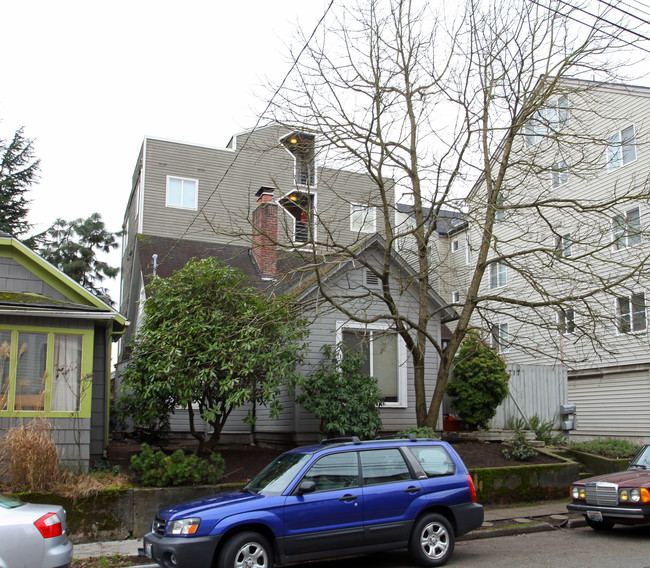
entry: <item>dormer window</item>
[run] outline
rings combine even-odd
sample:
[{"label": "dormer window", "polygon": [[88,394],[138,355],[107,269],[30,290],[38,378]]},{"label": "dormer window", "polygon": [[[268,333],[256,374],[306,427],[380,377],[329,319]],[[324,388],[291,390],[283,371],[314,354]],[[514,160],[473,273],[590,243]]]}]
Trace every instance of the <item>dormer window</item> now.
[{"label": "dormer window", "polygon": [[293,242],[303,244],[310,241],[310,229],[313,225],[314,209],[314,195],[298,191],[294,191],[280,200],[280,205],[290,214],[293,219]]},{"label": "dormer window", "polygon": [[316,184],[315,151],[315,136],[297,132],[282,139],[281,142],[294,157],[295,161],[294,181],[296,185],[301,185],[312,186]]}]

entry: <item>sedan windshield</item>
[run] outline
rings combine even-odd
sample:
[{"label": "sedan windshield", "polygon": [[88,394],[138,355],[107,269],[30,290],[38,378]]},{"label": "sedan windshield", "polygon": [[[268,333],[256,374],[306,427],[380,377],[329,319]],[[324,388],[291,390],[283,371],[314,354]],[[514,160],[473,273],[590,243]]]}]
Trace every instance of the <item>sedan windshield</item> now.
[{"label": "sedan windshield", "polygon": [[629,468],[636,468],[647,469],[650,465],[650,445],[647,445],[640,451],[630,463]]},{"label": "sedan windshield", "polygon": [[289,484],[310,458],[312,454],[292,453],[287,453],[279,456],[259,473],[250,483],[246,485],[245,490],[250,492],[271,495],[278,495],[282,494]]}]

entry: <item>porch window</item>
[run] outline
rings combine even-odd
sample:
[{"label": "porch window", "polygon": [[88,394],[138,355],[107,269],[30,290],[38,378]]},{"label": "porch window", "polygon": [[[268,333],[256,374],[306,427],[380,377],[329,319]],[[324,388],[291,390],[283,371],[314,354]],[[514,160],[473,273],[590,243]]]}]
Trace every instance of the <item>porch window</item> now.
[{"label": "porch window", "polygon": [[340,341],[349,349],[366,356],[361,372],[374,377],[378,380],[378,385],[384,397],[385,404],[389,406],[398,406],[403,404],[405,398],[406,370],[406,358],[402,341],[396,333],[384,328],[358,328],[348,326],[339,328]]},{"label": "porch window", "polygon": [[11,350],[11,332],[7,331],[0,331],[0,411],[6,410],[8,401],[8,394],[10,382]]},{"label": "porch window", "polygon": [[[0,411],[19,414],[26,413],[43,413],[47,414],[81,412],[84,387],[84,376],[90,375],[92,368],[92,332],[88,331],[80,333],[60,333],[52,331],[0,330]],[[83,410],[89,412],[90,407],[88,403]]]}]

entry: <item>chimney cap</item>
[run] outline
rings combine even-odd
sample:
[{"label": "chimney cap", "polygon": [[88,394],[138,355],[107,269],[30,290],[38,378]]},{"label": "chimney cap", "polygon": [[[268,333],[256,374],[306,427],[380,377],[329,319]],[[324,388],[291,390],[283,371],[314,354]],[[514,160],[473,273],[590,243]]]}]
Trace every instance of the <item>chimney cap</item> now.
[{"label": "chimney cap", "polygon": [[274,187],[270,186],[261,186],[259,190],[257,191],[255,195],[256,197],[260,197],[265,194],[267,194],[272,195],[274,191]]}]

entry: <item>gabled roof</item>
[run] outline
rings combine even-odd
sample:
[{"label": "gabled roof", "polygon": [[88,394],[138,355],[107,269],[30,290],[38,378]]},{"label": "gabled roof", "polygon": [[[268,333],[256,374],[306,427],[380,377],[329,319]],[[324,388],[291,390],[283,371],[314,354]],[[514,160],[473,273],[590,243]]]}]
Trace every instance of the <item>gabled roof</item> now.
[{"label": "gabled roof", "polygon": [[[374,234],[360,245],[355,251],[357,256],[361,256],[365,251],[369,251],[374,248],[379,250],[383,255],[386,245],[385,239],[380,234]],[[330,268],[324,274],[330,278],[343,271],[349,266],[353,264],[355,260],[348,257],[339,257],[333,256],[327,259]],[[298,299],[302,298],[315,291],[317,286],[316,278],[312,276],[311,278],[294,286],[290,292],[294,294]],[[414,281],[417,279],[417,273],[413,268],[402,256],[393,251],[392,258],[393,263],[398,270],[402,271]],[[452,308],[446,307],[441,311],[441,321],[444,323],[458,319],[458,315]],[[442,307],[447,304],[438,293],[429,287],[427,295],[432,302],[438,306]]]},{"label": "gabled roof", "polygon": [[[261,278],[250,252],[250,248],[242,245],[230,245],[146,235],[139,235],[138,255],[142,273],[146,284],[155,271],[158,276],[167,277],[184,267],[189,259],[214,257],[223,264],[237,268],[246,276],[247,283],[264,293],[288,293],[300,300],[316,290],[317,283],[313,270],[313,264],[302,259],[296,255],[278,253],[277,277],[271,280]],[[331,255],[320,259],[327,268],[323,273],[328,277],[334,277],[353,263],[352,259],[338,255]],[[366,250],[377,248],[383,252],[385,248],[385,240],[377,233],[365,241],[355,252],[360,256]],[[405,271],[409,276],[415,278],[415,270],[398,254],[394,252],[393,259],[397,269]],[[441,317],[444,322],[455,320],[458,316],[454,310],[445,308]],[[447,303],[433,290],[429,288],[429,297],[436,305],[443,306]],[[153,255],[158,255],[154,264]]]},{"label": "gabled roof", "polygon": [[76,317],[100,320],[112,320],[123,327],[128,325],[127,319],[109,305],[84,288],[61,271],[34,252],[17,239],[6,233],[0,231],[0,257],[11,258],[52,288],[56,289],[66,300],[52,298],[39,294],[34,294],[23,292],[0,291],[0,313],[7,314],[24,314],[28,312],[33,315],[54,316],[62,316],[72,314]]}]

